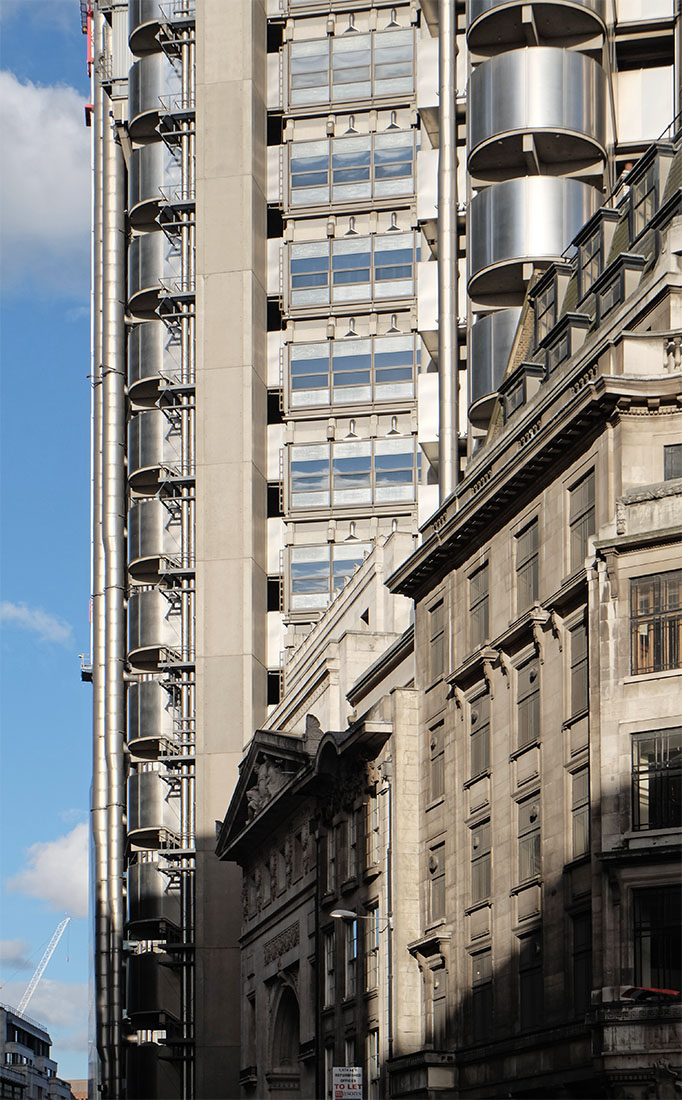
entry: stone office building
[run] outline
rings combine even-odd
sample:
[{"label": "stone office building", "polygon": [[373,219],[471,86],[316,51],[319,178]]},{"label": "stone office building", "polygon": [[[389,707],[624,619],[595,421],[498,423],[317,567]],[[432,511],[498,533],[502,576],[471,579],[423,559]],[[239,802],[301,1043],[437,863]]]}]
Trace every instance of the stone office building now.
[{"label": "stone office building", "polygon": [[[682,160],[679,141],[653,145],[609,200],[580,231],[567,258],[540,273],[528,290],[485,440],[472,455],[459,486],[422,530],[422,543],[404,560],[401,535],[370,555],[289,662],[286,697],[251,744],[220,838],[219,854],[242,864],[245,876],[242,948],[244,1095],[329,1096],[333,1065],[361,1065],[366,1097],[673,1097],[680,1092],[680,815],[682,772]],[[414,629],[406,620],[403,596],[415,600]],[[398,564],[381,595],[391,553]]]},{"label": "stone office building", "polygon": [[682,242],[680,145],[660,142],[647,151],[612,198],[579,232],[570,259],[549,267],[528,291],[485,444],[473,455],[460,486],[423,529],[423,544],[389,581],[390,590],[415,598],[416,681],[420,700],[421,929],[409,948],[425,974],[422,1049],[396,1058],[391,1067],[391,1096],[430,1096],[425,1054],[432,1049],[454,1053],[456,1096],[672,1097],[680,1091],[680,798],[682,778]]}]

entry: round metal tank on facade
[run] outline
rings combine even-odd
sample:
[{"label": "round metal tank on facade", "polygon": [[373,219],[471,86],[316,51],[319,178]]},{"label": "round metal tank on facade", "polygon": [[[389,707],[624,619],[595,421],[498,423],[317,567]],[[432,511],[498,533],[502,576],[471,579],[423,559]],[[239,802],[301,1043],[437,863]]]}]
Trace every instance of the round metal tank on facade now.
[{"label": "round metal tank on facade", "polygon": [[515,179],[492,185],[476,194],[470,204],[468,243],[469,269],[468,294],[481,303],[513,305],[522,303],[525,287],[523,266],[528,263],[548,262],[559,258],[572,239],[601,202],[601,191],[579,181],[557,177],[536,176]]},{"label": "round metal tank on facade", "polygon": [[131,51],[139,56],[160,50],[161,46],[158,40],[158,34],[161,23],[166,21],[163,14],[163,3],[159,0],[128,0],[128,23],[129,43]]},{"label": "round metal tank on facade", "polygon": [[180,908],[178,892],[169,892],[170,880],[160,869],[157,862],[138,862],[130,865],[128,869],[127,895],[128,905],[128,925],[167,921],[176,926],[180,924]]},{"label": "round metal tank on facade", "polygon": [[157,679],[131,683],[128,688],[127,701],[128,729],[127,739],[130,750],[137,756],[154,756],[159,752],[159,740],[171,740],[174,734],[173,723],[173,710],[169,694]]},{"label": "round metal tank on facade", "polygon": [[151,583],[158,579],[160,559],[164,558],[174,562],[179,562],[182,554],[180,520],[178,515],[170,510],[162,500],[155,498],[135,502],[130,509],[128,520],[128,542],[129,572],[136,580]]},{"label": "round metal tank on facade", "polygon": [[526,45],[528,41],[523,9],[530,9],[539,41],[544,45],[569,45],[573,48],[605,33],[605,0],[530,0],[471,0],[467,0],[467,42],[470,50],[475,53],[490,55]]},{"label": "round metal tank on facade", "polygon": [[[128,1044],[126,1046],[126,1061],[125,1065],[127,1094],[130,1100],[145,1100],[149,1097],[154,1097],[158,1100],[175,1100],[182,1095],[182,1086],[180,1078],[180,1063],[171,1060],[169,1046],[156,1043]],[[172,1039],[172,1030],[166,1037]]]},{"label": "round metal tank on facade", "polygon": [[164,287],[172,290],[179,285],[181,262],[179,253],[176,247],[160,229],[156,231],[137,235],[131,239],[128,255],[128,280],[129,308],[132,313],[143,318],[155,317],[160,295]]},{"label": "round metal tank on facade", "polygon": [[495,404],[497,392],[508,362],[520,315],[520,309],[506,309],[479,318],[470,330],[469,417],[472,426],[486,429]]},{"label": "round metal tank on facade", "polygon": [[154,671],[158,669],[161,649],[168,649],[178,652],[181,646],[180,623],[180,613],[160,589],[134,590],[130,596],[128,606],[128,657],[132,666],[142,671]]},{"label": "round metal tank on facade", "polygon": [[129,837],[143,847],[156,848],[159,843],[159,832],[167,832],[179,837],[180,829],[178,799],[172,796],[170,784],[163,779],[158,771],[145,771],[131,774],[128,781],[127,825]]},{"label": "round metal tank on facade", "polygon": [[129,130],[132,140],[142,140],[156,136],[160,117],[175,113],[181,106],[182,85],[180,70],[173,65],[165,53],[159,52],[146,55],[132,65],[129,71],[128,86]]},{"label": "round metal tank on facade", "polygon": [[130,955],[127,961],[127,989],[126,1010],[139,1027],[146,1022],[150,1024],[161,1016],[169,1017],[178,1020],[180,1010],[180,980],[178,970],[173,967],[171,957],[165,953],[153,951]]},{"label": "round metal tank on facade", "polygon": [[179,356],[179,348],[172,335],[163,323],[157,320],[142,323],[131,328],[128,340],[128,389],[131,400],[138,402],[154,401],[158,395],[159,388],[163,381],[173,382],[179,380],[181,370]]},{"label": "round metal tank on facade", "polygon": [[133,416],[129,424],[128,435],[128,475],[131,488],[142,493],[154,493],[158,486],[161,469],[179,471],[181,467],[181,438],[171,422],[160,408],[139,411]]},{"label": "round metal tank on facade", "polygon": [[598,170],[606,155],[607,78],[603,67],[585,54],[552,48],[538,47],[506,52],[481,63],[471,74],[468,102],[469,148],[468,168],[475,177],[490,181],[507,179],[526,174],[529,157],[536,158],[542,171],[557,175],[596,165]]},{"label": "round metal tank on facade", "polygon": [[174,199],[179,195],[181,188],[181,166],[167,145],[162,140],[133,148],[129,163],[129,216],[131,224],[138,229],[155,229],[160,203]]}]

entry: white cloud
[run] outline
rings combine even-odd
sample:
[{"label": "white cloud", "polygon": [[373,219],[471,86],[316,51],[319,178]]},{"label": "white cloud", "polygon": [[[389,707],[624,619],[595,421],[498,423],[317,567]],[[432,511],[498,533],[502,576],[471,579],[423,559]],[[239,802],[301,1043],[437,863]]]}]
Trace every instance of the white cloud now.
[{"label": "white cloud", "polygon": [[88,915],[88,825],[82,822],[67,834],[52,841],[35,843],[27,849],[27,867],[9,879],[7,884],[9,890],[25,894],[47,902],[53,909],[68,913],[73,917],[82,917]]},{"label": "white cloud", "polygon": [[30,950],[30,946],[26,941],[19,939],[0,939],[0,966],[7,970],[23,970],[28,969],[33,965],[28,957]]},{"label": "white cloud", "polygon": [[36,633],[40,641],[51,642],[68,645],[72,643],[72,626],[64,620],[48,613],[39,608],[31,608],[23,603],[13,603],[9,601],[1,601],[0,606],[0,622]]},{"label": "white cloud", "polygon": [[[64,1052],[86,1053],[88,1045],[88,988],[86,983],[67,983],[43,977],[36,989],[26,1009],[26,1015],[46,1028],[53,1041],[52,1055],[58,1062]],[[26,989],[26,982],[7,982],[0,991],[0,998],[4,1004],[15,1006],[19,1003]]]},{"label": "white cloud", "polygon": [[56,85],[44,87],[21,81],[10,71],[0,71],[0,138],[5,155],[3,165],[3,199],[0,209],[0,228],[3,249],[2,282],[5,293],[29,289],[34,293],[50,293],[65,297],[86,295],[89,287],[90,186],[90,132],[84,125],[84,101],[74,88]]}]

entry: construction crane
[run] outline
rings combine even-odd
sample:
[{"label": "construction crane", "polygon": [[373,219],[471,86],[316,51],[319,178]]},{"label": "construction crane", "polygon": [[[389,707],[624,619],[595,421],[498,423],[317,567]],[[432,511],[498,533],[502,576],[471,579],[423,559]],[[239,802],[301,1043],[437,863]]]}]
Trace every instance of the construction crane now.
[{"label": "construction crane", "polygon": [[59,941],[71,918],[67,916],[58,925],[32,977],[18,1006],[18,1013],[24,1013],[46,968],[49,961]]}]

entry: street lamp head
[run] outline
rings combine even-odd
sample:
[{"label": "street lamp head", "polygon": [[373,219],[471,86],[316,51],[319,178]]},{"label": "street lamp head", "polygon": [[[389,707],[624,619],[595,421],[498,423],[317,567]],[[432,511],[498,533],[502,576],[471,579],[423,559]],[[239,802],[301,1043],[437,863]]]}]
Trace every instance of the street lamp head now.
[{"label": "street lamp head", "polygon": [[358,920],[385,921],[386,923],[383,929],[379,929],[380,932],[393,928],[393,920],[392,916],[382,916],[375,910],[368,914],[359,914],[354,911],[339,908],[331,911],[329,915],[332,919],[351,920]]},{"label": "street lamp head", "polygon": [[335,909],[330,912],[330,917],[336,919],[358,919],[359,915],[355,912],[347,909]]}]

